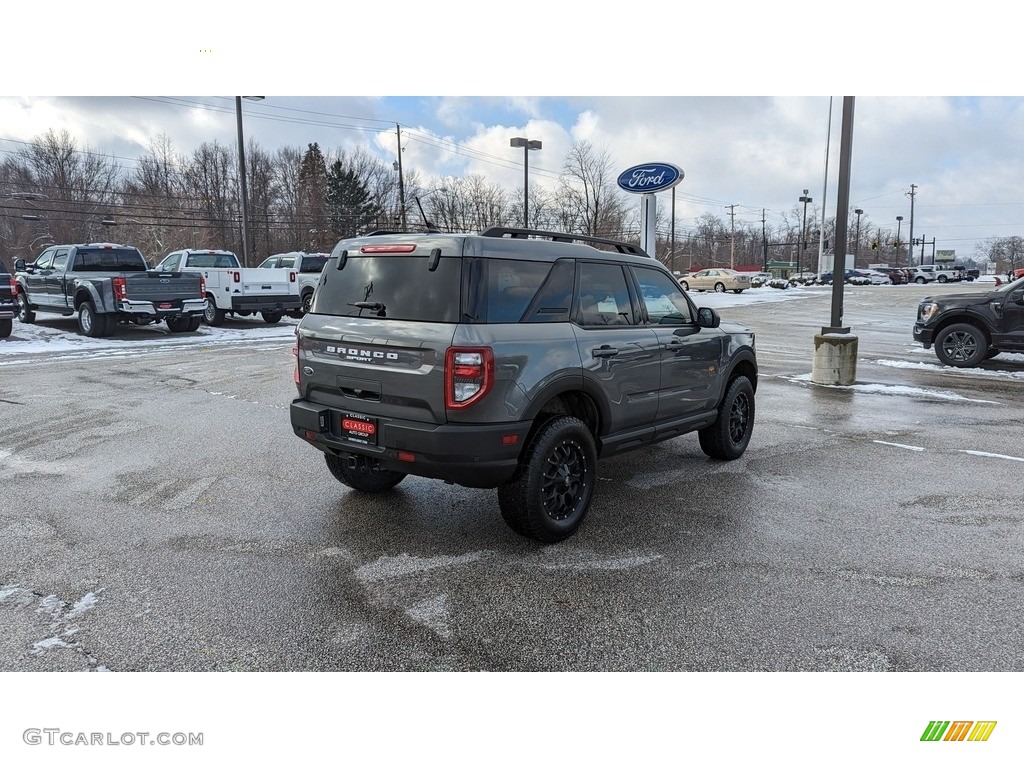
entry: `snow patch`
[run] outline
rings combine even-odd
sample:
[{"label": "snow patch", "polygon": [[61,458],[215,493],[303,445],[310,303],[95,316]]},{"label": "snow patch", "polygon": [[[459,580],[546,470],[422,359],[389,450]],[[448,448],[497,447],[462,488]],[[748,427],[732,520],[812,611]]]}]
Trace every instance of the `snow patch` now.
[{"label": "snow patch", "polygon": [[428,558],[417,557],[404,554],[394,557],[382,557],[372,563],[359,567],[355,572],[356,577],[365,584],[390,579],[400,578],[409,575],[447,567],[462,565],[479,560],[488,552],[479,551],[457,556],[440,556]]},{"label": "snow patch", "polygon": [[406,610],[406,614],[415,621],[431,629],[444,639],[450,637],[451,631],[448,624],[449,616],[447,607],[448,599],[447,594],[442,594],[417,603]]}]

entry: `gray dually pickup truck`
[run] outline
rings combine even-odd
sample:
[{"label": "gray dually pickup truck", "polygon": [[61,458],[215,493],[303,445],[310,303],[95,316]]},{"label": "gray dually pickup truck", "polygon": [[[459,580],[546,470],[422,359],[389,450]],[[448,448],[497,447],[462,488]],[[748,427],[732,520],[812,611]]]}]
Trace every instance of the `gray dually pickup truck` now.
[{"label": "gray dually pickup truck", "polygon": [[107,243],[50,246],[31,265],[20,259],[15,262],[18,314],[20,322],[33,323],[37,312],[48,312],[68,316],[78,313],[78,328],[82,334],[93,337],[109,336],[119,322],[143,325],[164,321],[172,333],[198,331],[206,307],[205,286],[202,276],[180,272],[157,272],[150,269],[141,252],[132,246]]}]

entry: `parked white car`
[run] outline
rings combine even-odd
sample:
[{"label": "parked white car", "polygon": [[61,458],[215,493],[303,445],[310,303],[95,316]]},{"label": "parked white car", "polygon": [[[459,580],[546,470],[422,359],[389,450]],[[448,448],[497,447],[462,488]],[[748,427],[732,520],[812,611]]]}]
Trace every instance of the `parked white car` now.
[{"label": "parked white car", "polygon": [[854,270],[854,274],[847,281],[852,284],[877,285],[890,285],[892,282],[890,277],[886,274],[877,270],[865,269]]}]

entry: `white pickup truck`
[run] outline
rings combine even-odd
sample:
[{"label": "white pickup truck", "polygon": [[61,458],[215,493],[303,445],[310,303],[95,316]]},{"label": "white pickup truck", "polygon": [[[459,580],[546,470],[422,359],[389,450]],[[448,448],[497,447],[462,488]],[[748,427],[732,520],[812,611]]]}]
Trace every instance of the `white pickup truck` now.
[{"label": "white pickup truck", "polygon": [[228,314],[246,316],[260,313],[267,324],[276,324],[286,314],[298,311],[301,307],[298,274],[295,269],[242,268],[236,254],[227,250],[185,249],[169,253],[156,267],[157,271],[198,273],[205,279],[207,304],[204,320],[210,326],[220,326]]},{"label": "white pickup truck", "polygon": [[258,267],[264,269],[274,269],[287,268],[297,270],[298,276],[301,307],[299,311],[288,313],[293,317],[298,319],[308,312],[312,301],[313,294],[320,280],[321,274],[330,256],[330,253],[310,253],[296,251],[272,255],[262,262]]}]

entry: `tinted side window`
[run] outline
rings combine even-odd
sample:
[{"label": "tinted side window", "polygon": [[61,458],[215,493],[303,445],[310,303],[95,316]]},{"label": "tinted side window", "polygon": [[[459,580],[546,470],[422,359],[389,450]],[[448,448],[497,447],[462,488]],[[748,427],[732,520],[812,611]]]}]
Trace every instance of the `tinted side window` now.
[{"label": "tinted side window", "polygon": [[544,262],[522,261],[500,259],[480,259],[476,266],[480,268],[480,278],[483,284],[478,287],[478,295],[483,294],[482,306],[478,307],[478,318],[488,323],[515,323],[520,322],[551,270],[552,264]]},{"label": "tinted side window", "polygon": [[302,260],[300,268],[300,273],[318,273],[322,271],[327,262],[328,257],[324,256],[319,256],[315,257],[309,256],[305,256]]},{"label": "tinted side window", "polygon": [[640,288],[640,294],[646,308],[649,322],[653,324],[687,324],[693,321],[690,307],[678,283],[673,279],[661,272],[653,269],[635,268],[635,272]]},{"label": "tinted side window", "polygon": [[621,265],[584,262],[580,264],[579,310],[578,315],[580,324],[586,326],[631,325],[635,322],[625,277]]}]

